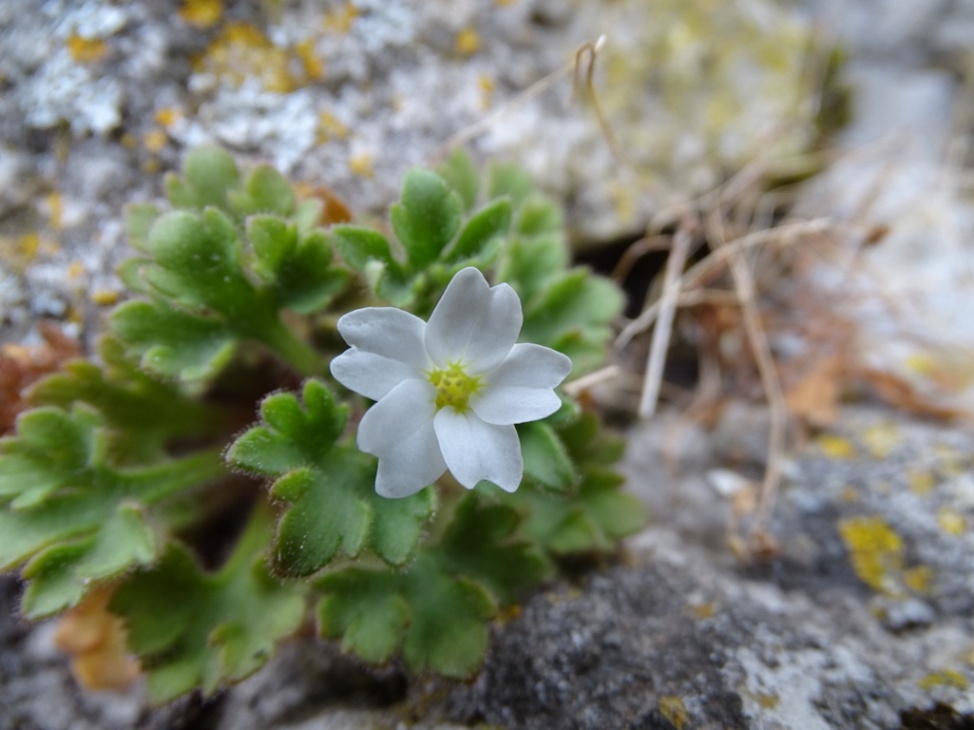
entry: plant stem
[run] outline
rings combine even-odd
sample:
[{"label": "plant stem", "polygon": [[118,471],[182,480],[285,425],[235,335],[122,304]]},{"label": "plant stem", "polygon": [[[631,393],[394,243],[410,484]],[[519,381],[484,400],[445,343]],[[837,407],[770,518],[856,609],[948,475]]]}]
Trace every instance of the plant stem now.
[{"label": "plant stem", "polygon": [[324,358],[315,350],[305,342],[297,337],[281,321],[276,321],[261,332],[259,339],[293,367],[302,376],[307,377],[320,373],[324,366]]},{"label": "plant stem", "polygon": [[272,532],[273,516],[271,510],[264,501],[260,500],[254,507],[248,518],[247,523],[234,548],[228,559],[220,570],[221,575],[232,575],[251,563],[256,555],[268,545]]},{"label": "plant stem", "polygon": [[227,473],[221,449],[209,449],[190,456],[135,470],[126,473],[125,480],[129,492],[148,503],[153,503],[178,492],[209,482]]}]

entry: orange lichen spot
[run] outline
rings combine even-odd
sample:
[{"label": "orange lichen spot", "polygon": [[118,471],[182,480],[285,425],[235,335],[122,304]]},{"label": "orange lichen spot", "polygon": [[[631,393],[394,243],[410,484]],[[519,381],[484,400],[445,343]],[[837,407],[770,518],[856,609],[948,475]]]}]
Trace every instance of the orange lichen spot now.
[{"label": "orange lichen spot", "polygon": [[902,435],[894,422],[886,422],[869,426],[862,432],[861,437],[871,456],[877,459],[886,459],[903,441]]},{"label": "orange lichen spot", "polygon": [[78,261],[73,261],[68,267],[67,274],[70,279],[77,279],[85,273],[85,268],[84,264]]},{"label": "orange lichen spot", "polygon": [[690,721],[690,715],[685,705],[680,697],[675,695],[665,695],[660,697],[657,703],[657,708],[661,715],[673,725],[678,730],[682,730],[687,726]]},{"label": "orange lichen spot", "polygon": [[120,139],[121,145],[127,149],[133,149],[137,146],[138,142],[135,136],[129,133],[124,133]]},{"label": "orange lichen spot", "polygon": [[761,708],[768,710],[775,709],[780,703],[780,695],[761,692],[752,692],[748,695],[753,698]]},{"label": "orange lichen spot", "polygon": [[910,471],[907,475],[907,483],[910,489],[915,493],[922,496],[927,494],[933,490],[936,485],[935,475],[926,471]]},{"label": "orange lichen spot", "polygon": [[328,111],[323,111],[318,114],[317,137],[319,144],[335,139],[341,139],[347,137],[349,130],[338,118]]},{"label": "orange lichen spot", "polygon": [[502,626],[520,617],[523,611],[522,607],[518,604],[513,604],[500,610],[496,618],[499,624]]},{"label": "orange lichen spot", "polygon": [[312,80],[320,80],[325,74],[324,64],[316,52],[315,43],[315,39],[308,39],[296,45],[295,51],[302,64],[305,73],[308,78]]},{"label": "orange lichen spot", "polygon": [[832,434],[823,434],[816,441],[823,454],[834,459],[850,459],[856,457],[856,450],[853,444],[847,439],[838,435]]},{"label": "orange lichen spot", "polygon": [[457,53],[463,56],[469,56],[477,52],[480,47],[480,37],[476,30],[469,27],[467,27],[460,30],[455,40],[455,49]]},{"label": "orange lichen spot", "polygon": [[717,613],[717,606],[714,602],[695,603],[689,607],[694,618],[701,620],[712,618]]},{"label": "orange lichen spot", "polygon": [[368,153],[359,153],[352,156],[349,161],[349,168],[354,175],[366,178],[371,178],[374,174],[373,162],[374,160],[372,155]]},{"label": "orange lichen spot", "polygon": [[168,142],[168,138],[165,132],[157,128],[146,133],[143,138],[143,143],[146,149],[154,154],[160,152],[165,147]]},{"label": "orange lichen spot", "polygon": [[57,628],[54,639],[55,645],[63,652],[72,656],[72,671],[77,681],[86,689],[95,690],[122,689],[130,685],[140,672],[139,663],[127,652],[125,631],[122,619],[109,612],[108,605],[114,591],[114,586],[103,586],[90,592],[78,606],[65,613]]},{"label": "orange lichen spot", "polygon": [[142,167],[143,171],[150,174],[154,174],[159,172],[162,167],[161,163],[158,158],[152,158],[143,162]]},{"label": "orange lichen spot", "polygon": [[879,592],[895,594],[899,592],[896,577],[902,572],[904,547],[901,537],[879,517],[858,517],[842,520],[838,524],[838,530],[849,552],[853,568],[860,579],[869,586]]},{"label": "orange lichen spot", "polygon": [[860,499],[860,494],[854,487],[846,486],[841,493],[841,498],[844,503],[857,503]]},{"label": "orange lichen spot", "polygon": [[301,81],[292,74],[291,56],[287,50],[275,46],[259,28],[243,22],[235,22],[226,24],[220,34],[202,55],[193,60],[194,71],[201,73],[210,73],[218,77],[222,82],[238,86],[251,77],[257,79],[268,92],[289,93],[299,87]]},{"label": "orange lichen spot", "polygon": [[967,522],[965,517],[958,512],[946,507],[942,507],[938,512],[937,518],[940,528],[949,535],[954,536],[959,536],[964,534],[967,529]]},{"label": "orange lichen spot", "polygon": [[107,55],[108,47],[104,40],[98,39],[85,38],[77,34],[73,33],[66,39],[66,46],[70,54],[75,61],[81,63],[91,63],[96,62],[102,59]]},{"label": "orange lichen spot", "polygon": [[157,110],[154,116],[156,123],[167,129],[171,128],[173,125],[183,117],[183,111],[177,108],[162,108],[164,109]]},{"label": "orange lichen spot", "polygon": [[964,690],[968,688],[968,682],[965,676],[961,672],[951,669],[943,669],[931,673],[920,679],[917,683],[919,688],[925,690],[930,690],[936,687],[944,686]]},{"label": "orange lichen spot", "polygon": [[119,292],[111,290],[97,290],[92,293],[92,302],[99,306],[110,306],[116,304],[119,299]]},{"label": "orange lichen spot", "polygon": [[481,106],[485,109],[489,108],[492,104],[496,85],[493,78],[487,74],[483,73],[478,74],[477,83],[481,93]]},{"label": "orange lichen spot", "polygon": [[213,26],[221,19],[223,11],[222,0],[184,0],[182,7],[179,12],[180,17],[189,24],[199,28],[208,28]]},{"label": "orange lichen spot", "polygon": [[338,34],[345,34],[349,32],[359,12],[355,5],[349,2],[340,7],[325,14],[322,23],[323,31]]},{"label": "orange lichen spot", "polygon": [[500,7],[504,7],[509,6],[514,4],[515,0],[495,0],[495,4]]}]

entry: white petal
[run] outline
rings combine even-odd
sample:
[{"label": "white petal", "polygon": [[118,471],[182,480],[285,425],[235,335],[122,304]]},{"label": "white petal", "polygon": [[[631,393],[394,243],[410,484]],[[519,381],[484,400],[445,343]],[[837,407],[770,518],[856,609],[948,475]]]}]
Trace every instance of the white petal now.
[{"label": "white petal", "polygon": [[470,406],[479,417],[488,424],[505,425],[521,423],[537,420],[552,414],[561,407],[561,401],[552,388],[533,388],[514,386],[496,386],[487,388],[484,392],[470,401]]},{"label": "white petal", "polygon": [[520,301],[512,288],[506,284],[490,287],[481,272],[469,266],[455,275],[430,317],[425,336],[426,348],[435,365],[443,368],[456,361],[464,363],[468,372],[473,374],[485,372],[497,366],[508,355],[520,331],[523,319]]},{"label": "white petal", "polygon": [[425,349],[424,338],[426,324],[418,317],[402,310],[390,307],[369,307],[352,311],[341,317],[337,324],[339,332],[348,344],[364,351],[373,353],[411,365],[417,368],[427,370],[431,365]]},{"label": "white petal", "polygon": [[525,343],[514,345],[506,359],[488,375],[488,382],[495,385],[516,386],[534,388],[553,388],[562,382],[572,369],[571,359],[565,355],[550,348],[535,344]]},{"label": "white petal", "polygon": [[514,425],[492,425],[484,422],[470,411],[460,414],[450,406],[440,410],[435,416],[434,427],[446,464],[457,481],[470,490],[481,480],[488,480],[509,492],[515,491],[520,484],[523,473],[523,463],[519,439]]},{"label": "white petal", "polygon": [[335,379],[347,388],[373,400],[381,400],[397,385],[407,379],[424,379],[425,375],[421,370],[398,360],[394,360],[371,352],[365,352],[356,347],[352,347],[331,361],[330,370]]},{"label": "white petal", "polygon": [[440,450],[434,428],[434,406],[435,390],[427,381],[407,380],[393,388],[388,395],[367,411],[358,427],[357,442],[360,449],[380,458],[375,490],[382,496],[397,498],[413,494],[434,481],[447,469]]}]

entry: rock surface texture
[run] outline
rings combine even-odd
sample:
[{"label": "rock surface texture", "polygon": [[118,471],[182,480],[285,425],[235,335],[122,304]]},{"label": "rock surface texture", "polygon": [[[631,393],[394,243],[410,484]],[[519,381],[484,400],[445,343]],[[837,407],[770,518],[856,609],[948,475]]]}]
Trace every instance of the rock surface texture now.
[{"label": "rock surface texture", "polygon": [[[547,75],[566,67],[562,76],[488,125],[472,144],[483,158],[517,159],[566,205],[577,240],[603,240],[637,231],[660,206],[702,192],[758,155],[787,156],[814,140],[815,103],[807,81],[809,39],[831,33],[849,49],[854,118],[840,142],[848,148],[870,145],[867,157],[847,156],[802,195],[798,208],[809,215],[859,215],[852,202],[883,177],[868,222],[889,226],[890,238],[866,257],[884,284],[908,294],[923,281],[919,311],[933,312],[944,339],[969,336],[971,317],[957,314],[971,243],[957,237],[956,259],[921,243],[970,234],[971,205],[944,168],[953,132],[942,121],[953,113],[965,129],[961,80],[969,73],[974,1],[913,4],[887,0],[857,4],[808,0],[794,17],[772,2],[599,2],[542,0],[402,2],[148,2],[0,0],[0,342],[31,342],[39,318],[56,318],[89,343],[120,288],[112,269],[125,254],[120,211],[126,202],[159,198],[163,172],[176,168],[186,146],[219,141],[243,159],[271,161],[309,188],[326,186],[366,218],[384,211],[408,166],[429,163],[452,135],[487,118]],[[258,674],[206,702],[191,697],[164,708],[148,708],[139,685],[124,693],[86,694],[77,689],[46,625],[24,626],[15,616],[17,581],[0,576],[0,730],[122,730],[126,728],[302,729],[466,728],[703,730],[946,729],[974,728],[974,438],[967,428],[920,421],[902,413],[864,406],[843,408],[836,424],[790,458],[770,529],[779,544],[767,561],[742,564],[725,546],[730,503],[714,488],[716,468],[761,473],[765,413],[729,408],[713,432],[700,431],[669,414],[630,429],[625,469],[631,489],[651,506],[652,523],[613,564],[580,567],[574,578],[525,598],[520,612],[495,628],[486,666],[469,685],[405,676],[398,665],[371,671],[326,643],[298,637]],[[604,32],[608,39],[595,76],[631,170],[621,167],[590,106],[572,99],[570,62],[577,47]],[[895,340],[882,320],[862,347],[906,360],[913,352],[879,350]],[[693,84],[703,70],[715,68],[712,86]],[[910,144],[881,142],[891,132],[909,135]],[[922,318],[903,329],[927,332]]]}]

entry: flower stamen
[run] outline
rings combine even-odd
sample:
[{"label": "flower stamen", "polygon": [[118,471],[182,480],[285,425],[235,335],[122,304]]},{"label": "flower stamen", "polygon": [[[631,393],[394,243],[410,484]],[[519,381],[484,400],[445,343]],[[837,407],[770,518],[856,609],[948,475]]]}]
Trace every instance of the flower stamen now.
[{"label": "flower stamen", "polygon": [[429,380],[436,389],[435,405],[438,410],[450,405],[459,413],[463,413],[467,410],[470,397],[480,391],[482,383],[482,376],[471,376],[466,373],[460,363],[455,362],[445,369],[437,369],[428,373]]}]

